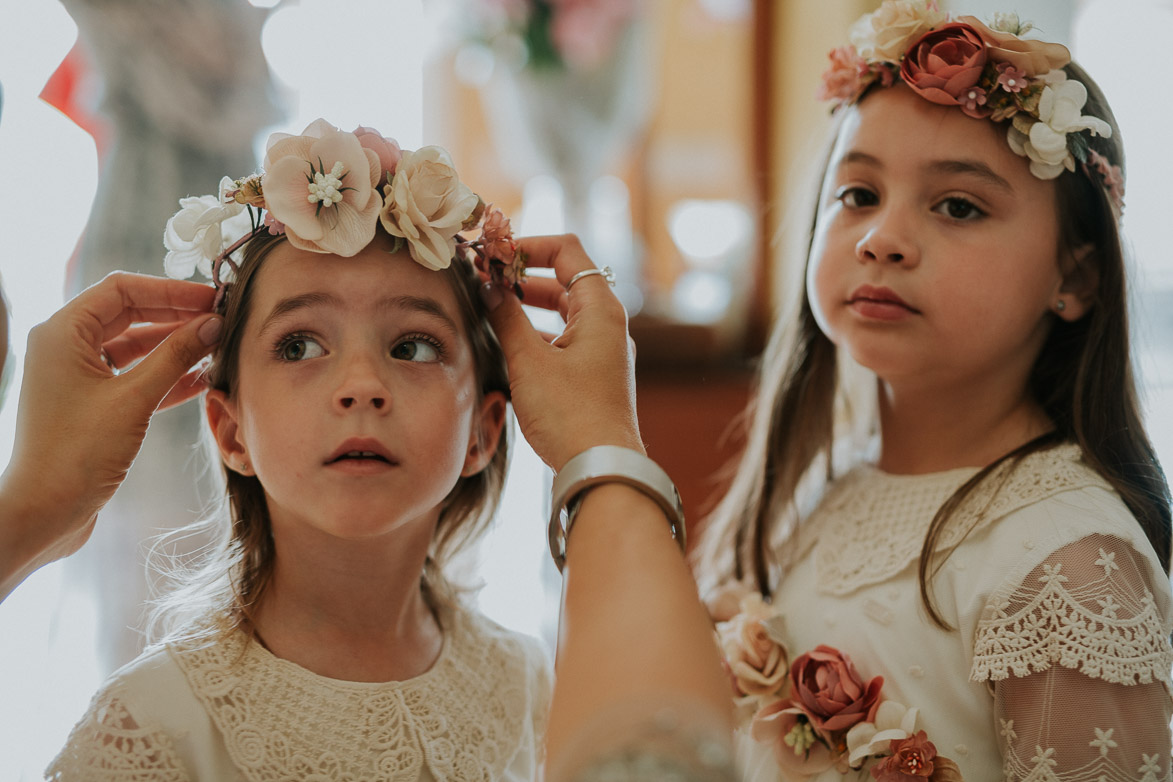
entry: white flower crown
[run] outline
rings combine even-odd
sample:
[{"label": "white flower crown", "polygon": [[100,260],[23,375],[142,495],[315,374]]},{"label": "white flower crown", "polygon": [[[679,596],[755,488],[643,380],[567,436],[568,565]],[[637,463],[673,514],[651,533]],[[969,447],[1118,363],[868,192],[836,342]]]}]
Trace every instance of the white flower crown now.
[{"label": "white flower crown", "polygon": [[[218,287],[215,307],[219,309],[239,262],[239,250],[258,233],[283,234],[292,246],[308,251],[351,257],[369,245],[379,225],[420,264],[434,271],[448,267],[461,254],[497,282],[518,288],[525,275],[525,258],[513,239],[508,219],[461,182],[445,149],[433,146],[403,151],[395,141],[366,126],[347,133],[318,118],[297,136],[277,132],[269,137],[262,172],[238,180],[222,177],[218,194],[180,199],[181,210],[167,222],[164,238],[167,254],[163,263],[168,277],[187,279],[198,270]],[[478,239],[467,241],[459,233],[480,227]]]}]

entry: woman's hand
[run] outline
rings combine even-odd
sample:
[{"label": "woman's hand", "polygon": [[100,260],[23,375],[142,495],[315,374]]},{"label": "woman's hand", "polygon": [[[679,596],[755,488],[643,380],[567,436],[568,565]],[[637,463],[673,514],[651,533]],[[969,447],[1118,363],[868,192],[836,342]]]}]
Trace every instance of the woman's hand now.
[{"label": "woman's hand", "polygon": [[90,536],[98,511],[107,503],[124,478],[140,448],[153,412],[177,404],[199,393],[204,386],[194,366],[219,339],[223,319],[209,313],[215,293],[208,285],[116,272],[88,289],[30,332],[18,409],[16,437],[11,462],[0,480],[0,599],[39,566],[76,551]]},{"label": "woman's hand", "polygon": [[516,297],[509,291],[488,284],[483,292],[490,311],[490,320],[504,350],[510,377],[512,403],[523,435],[542,459],[557,472],[570,458],[595,445],[618,445],[644,452],[636,415],[634,371],[635,348],[627,332],[626,312],[601,274],[580,278],[569,291],[565,287],[578,272],[596,268],[575,236],[530,237],[517,242],[526,255],[528,267],[549,267],[555,269],[556,278],[532,277],[524,284],[525,304],[558,311],[567,322],[564,332],[554,340],[533,328]]}]

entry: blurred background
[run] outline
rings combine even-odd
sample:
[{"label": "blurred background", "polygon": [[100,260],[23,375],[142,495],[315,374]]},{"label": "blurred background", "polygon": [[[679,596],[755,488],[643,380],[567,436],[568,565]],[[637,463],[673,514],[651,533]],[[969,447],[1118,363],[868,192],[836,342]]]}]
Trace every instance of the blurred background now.
[{"label": "blurred background", "polygon": [[[638,348],[640,416],[649,451],[679,483],[692,521],[700,518],[722,486],[721,470],[739,446],[726,432],[747,401],[753,365],[790,278],[784,259],[801,257],[829,111],[812,97],[828,50],[845,42],[847,25],[879,2],[854,0],[285,0],[44,0],[5,5],[0,33],[0,170],[11,176],[0,194],[0,228],[8,238],[0,269],[11,306],[16,373],[0,418],[0,467],[9,458],[26,333],[82,288],[117,268],[161,274],[163,226],[182,196],[213,193],[221,175],[242,176],[257,168],[268,132],[299,132],[317,116],[347,130],[368,124],[410,149],[429,143],[447,147],[466,183],[511,215],[516,233],[578,232],[598,262],[615,268]],[[157,416],[139,461],[81,553],[35,574],[0,609],[0,779],[38,779],[103,677],[139,653],[143,607],[151,581],[143,556],[150,538],[195,520],[209,495],[196,404]],[[1173,464],[1173,255],[1167,249],[1163,188],[1173,177],[1173,158],[1165,142],[1173,112],[1152,74],[1163,73],[1173,10],[1170,0],[1019,1],[1016,8],[982,0],[942,6],[983,17],[1015,9],[1049,40],[1064,41],[1104,88],[1120,120],[1130,157],[1125,229],[1134,251],[1135,327],[1148,423],[1166,465]],[[550,475],[525,444],[517,447],[498,525],[467,564],[482,609],[499,622],[553,643],[559,586],[543,536]]]}]

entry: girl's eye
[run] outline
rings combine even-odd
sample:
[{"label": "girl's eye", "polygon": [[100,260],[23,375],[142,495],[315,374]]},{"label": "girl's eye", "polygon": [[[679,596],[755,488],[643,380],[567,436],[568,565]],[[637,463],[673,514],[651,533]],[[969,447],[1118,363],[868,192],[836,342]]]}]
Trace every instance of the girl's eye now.
[{"label": "girl's eye", "polygon": [[945,199],[936,207],[935,211],[954,220],[969,221],[985,216],[985,212],[967,199],[960,197],[950,197]]},{"label": "girl's eye", "polygon": [[399,360],[417,362],[435,362],[440,360],[441,356],[440,346],[429,339],[422,337],[411,337],[396,344],[391,350],[391,356]]},{"label": "girl's eye", "polygon": [[878,203],[878,196],[873,192],[861,187],[848,187],[840,190],[836,195],[836,200],[840,201],[846,208],[853,209],[874,206]]},{"label": "girl's eye", "polygon": [[281,361],[296,362],[319,357],[324,354],[324,350],[320,344],[312,338],[305,335],[294,334],[286,337],[277,345],[276,352]]}]

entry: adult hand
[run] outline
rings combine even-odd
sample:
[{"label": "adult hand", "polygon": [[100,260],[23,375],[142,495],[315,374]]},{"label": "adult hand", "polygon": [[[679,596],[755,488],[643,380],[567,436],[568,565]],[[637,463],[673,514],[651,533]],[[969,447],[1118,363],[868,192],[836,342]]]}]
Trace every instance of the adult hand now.
[{"label": "adult hand", "polygon": [[98,511],[107,503],[124,478],[140,448],[151,417],[157,409],[175,405],[199,393],[203,388],[195,365],[219,339],[223,319],[209,313],[215,293],[208,285],[118,272],[87,289],[30,332],[18,409],[13,458],[0,480],[0,600],[36,568],[76,551],[90,536]]},{"label": "adult hand", "polygon": [[528,237],[517,242],[527,257],[527,266],[554,268],[555,278],[532,277],[524,285],[525,303],[559,312],[567,323],[563,333],[554,339],[535,330],[513,293],[487,284],[483,294],[490,311],[489,319],[503,347],[508,365],[512,402],[522,433],[539,456],[556,471],[577,454],[595,445],[618,445],[644,452],[636,415],[634,369],[635,348],[627,332],[626,312],[601,275],[591,275],[577,281],[569,291],[565,288],[575,274],[595,267],[575,236]]}]

